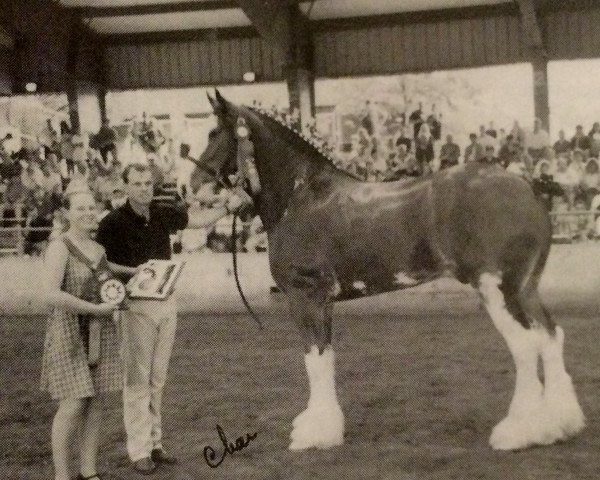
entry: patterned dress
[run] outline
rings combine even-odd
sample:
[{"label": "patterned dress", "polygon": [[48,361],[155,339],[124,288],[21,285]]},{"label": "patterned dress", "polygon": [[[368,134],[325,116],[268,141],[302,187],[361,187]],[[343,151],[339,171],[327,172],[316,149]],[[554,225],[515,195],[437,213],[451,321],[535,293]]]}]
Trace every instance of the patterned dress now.
[{"label": "patterned dress", "polygon": [[[97,394],[121,390],[123,380],[117,328],[112,319],[103,319],[102,323],[100,347],[100,358],[97,366],[89,367],[87,361],[87,338],[83,338],[80,332],[79,315],[55,307],[47,321],[47,326],[42,365],[41,382],[41,390],[49,392],[53,399],[74,399],[91,397]],[[83,298],[83,288],[93,274],[89,268],[69,252],[64,281],[61,289],[79,298]]]}]

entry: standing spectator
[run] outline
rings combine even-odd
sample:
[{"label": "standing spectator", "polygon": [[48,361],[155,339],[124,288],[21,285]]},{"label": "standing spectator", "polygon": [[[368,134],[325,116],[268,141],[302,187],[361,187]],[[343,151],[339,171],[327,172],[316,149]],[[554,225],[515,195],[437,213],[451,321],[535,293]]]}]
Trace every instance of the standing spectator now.
[{"label": "standing spectator", "polygon": [[446,138],[446,143],[441,146],[440,155],[440,169],[447,168],[458,164],[461,152],[458,144],[454,143],[452,135],[448,134]]},{"label": "standing spectator", "polygon": [[518,121],[516,119],[513,124],[513,126],[510,133],[513,137],[516,143],[517,143],[523,146],[525,145],[525,132],[521,127]]},{"label": "standing spectator", "polygon": [[583,125],[577,125],[575,135],[572,137],[570,147],[571,150],[579,149],[583,151],[586,158],[590,149],[590,140],[589,136],[585,135],[583,129]]},{"label": "standing spectator", "polygon": [[154,194],[156,195],[160,193],[163,186],[165,177],[164,172],[161,167],[157,163],[157,158],[156,154],[148,154],[147,161],[149,169],[152,175],[152,179],[154,188]]},{"label": "standing spectator", "polygon": [[94,137],[94,145],[90,145],[99,151],[100,155],[105,166],[108,169],[111,163],[118,160],[116,144],[117,138],[116,133],[112,127],[111,129],[109,120],[105,117],[102,121],[102,124],[98,132]]},{"label": "standing spectator", "polygon": [[13,156],[6,153],[6,155],[2,157],[2,162],[0,165],[0,181],[4,181],[7,182],[11,179],[15,177],[20,177],[22,172],[22,166],[18,160]]},{"label": "standing spectator", "polygon": [[56,153],[49,151],[46,157],[45,161],[41,161],[39,165],[42,175],[42,186],[46,192],[52,195],[60,196],[62,192],[62,181],[59,169]]},{"label": "standing spectator", "polygon": [[469,136],[471,142],[466,148],[464,154],[464,163],[470,162],[474,162],[478,161],[483,157],[484,153],[482,145],[478,142],[478,138],[475,133],[471,133]]},{"label": "standing spectator", "polygon": [[74,134],[67,122],[63,120],[60,124],[60,155],[65,165],[64,167],[63,178],[69,179],[74,170],[73,151],[73,145],[72,138]]},{"label": "standing spectator", "polygon": [[435,103],[432,107],[432,112],[427,118],[427,123],[430,129],[431,135],[435,141],[439,141],[441,139],[442,131],[442,126],[441,122],[438,118],[438,116],[435,111]]},{"label": "standing spectator", "polygon": [[[107,266],[103,248],[90,238],[97,225],[95,203],[90,192],[72,191],[65,201],[65,215],[69,223],[68,231],[50,244],[45,256],[44,300],[53,308],[47,323],[47,330],[42,363],[41,389],[50,393],[53,399],[58,400],[58,409],[53,419],[51,437],[55,479],[66,480],[71,479],[69,466],[72,447],[78,444],[80,455],[80,474],[78,478],[98,479],[96,463],[103,412],[103,397],[109,393],[122,390],[122,373],[116,329],[111,315],[117,306],[83,300],[91,294],[85,289],[94,274],[83,258],[88,258],[91,264]],[[89,366],[86,351],[89,346],[88,336],[82,333],[82,326],[92,318],[102,319],[100,359],[94,368]]]},{"label": "standing spectator", "polygon": [[430,132],[429,127],[426,123],[422,123],[419,133],[415,140],[415,156],[419,166],[421,174],[427,174],[432,172],[432,163],[434,159],[434,153],[433,138]]},{"label": "standing spectator", "polygon": [[546,148],[550,146],[550,141],[548,132],[543,129],[541,120],[537,117],[534,122],[534,126],[533,131],[526,136],[526,146],[528,154],[533,158],[534,162],[539,161],[543,156]]},{"label": "standing spectator", "polygon": [[558,134],[559,136],[558,140],[554,143],[553,147],[554,151],[557,155],[563,153],[568,153],[571,149],[571,142],[566,139],[564,130],[560,130]]},{"label": "standing spectator", "polygon": [[413,127],[413,138],[417,139],[416,138],[419,134],[421,126],[424,122],[422,117],[423,113],[422,101],[418,103],[418,108],[410,114],[409,118],[409,122]]},{"label": "standing spectator", "polygon": [[588,135],[590,140],[590,149],[589,156],[597,158],[600,152],[600,122],[594,122],[593,126]]},{"label": "standing spectator", "polygon": [[[191,177],[196,167],[196,165],[190,155],[190,144],[182,143],[180,147],[180,153],[178,161],[176,165],[176,175],[177,189],[180,196],[185,199],[189,195],[193,194],[190,183]],[[348,143],[345,147],[352,151],[352,145]],[[345,161],[343,166],[346,166],[349,162]]]},{"label": "standing spectator", "polygon": [[374,133],[374,126],[373,122],[371,105],[369,99],[365,103],[365,110],[362,116],[361,121],[361,127],[365,129],[369,136],[372,136]]}]

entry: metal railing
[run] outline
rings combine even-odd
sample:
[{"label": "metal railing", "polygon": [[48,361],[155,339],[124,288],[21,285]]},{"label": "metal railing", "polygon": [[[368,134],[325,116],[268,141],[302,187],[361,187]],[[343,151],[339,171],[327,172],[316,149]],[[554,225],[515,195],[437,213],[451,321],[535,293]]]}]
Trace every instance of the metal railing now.
[{"label": "metal railing", "polygon": [[[600,239],[600,235],[595,234],[595,217],[600,215],[600,211],[592,210],[579,210],[575,211],[568,211],[550,212],[550,216],[553,222],[553,238],[572,241],[572,240],[583,233],[586,238],[589,232],[594,232],[593,239]],[[51,233],[57,227],[31,227],[26,225],[27,218],[22,216],[7,218],[3,218],[3,208],[0,207],[0,222],[11,223],[14,225],[5,227],[0,226],[0,255],[5,254],[11,254],[22,255],[24,251],[27,234],[31,232],[46,232]],[[585,221],[585,227],[580,229],[580,225]],[[165,200],[173,197],[164,197]],[[244,225],[251,223],[245,222]]]}]

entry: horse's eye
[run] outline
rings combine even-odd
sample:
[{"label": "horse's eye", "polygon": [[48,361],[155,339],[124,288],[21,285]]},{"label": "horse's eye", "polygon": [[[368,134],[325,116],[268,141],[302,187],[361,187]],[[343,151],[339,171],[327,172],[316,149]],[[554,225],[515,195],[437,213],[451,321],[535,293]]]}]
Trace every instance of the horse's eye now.
[{"label": "horse's eye", "polygon": [[217,129],[213,129],[209,132],[208,136],[209,140],[213,140],[217,135],[218,134],[218,130]]}]

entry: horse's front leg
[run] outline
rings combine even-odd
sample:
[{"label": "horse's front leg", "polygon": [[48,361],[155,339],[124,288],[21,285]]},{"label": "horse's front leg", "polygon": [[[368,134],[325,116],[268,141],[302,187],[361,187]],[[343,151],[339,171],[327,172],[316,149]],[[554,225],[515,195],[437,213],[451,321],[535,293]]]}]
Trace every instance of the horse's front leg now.
[{"label": "horse's front leg", "polygon": [[315,291],[311,289],[292,288],[289,294],[291,315],[302,332],[305,350],[305,363],[308,376],[310,391],[307,408],[294,419],[289,450],[300,450],[313,447],[326,449],[343,443],[344,429],[344,417],[336,395],[334,372],[334,353],[331,343],[332,315],[333,305],[328,291]]}]

